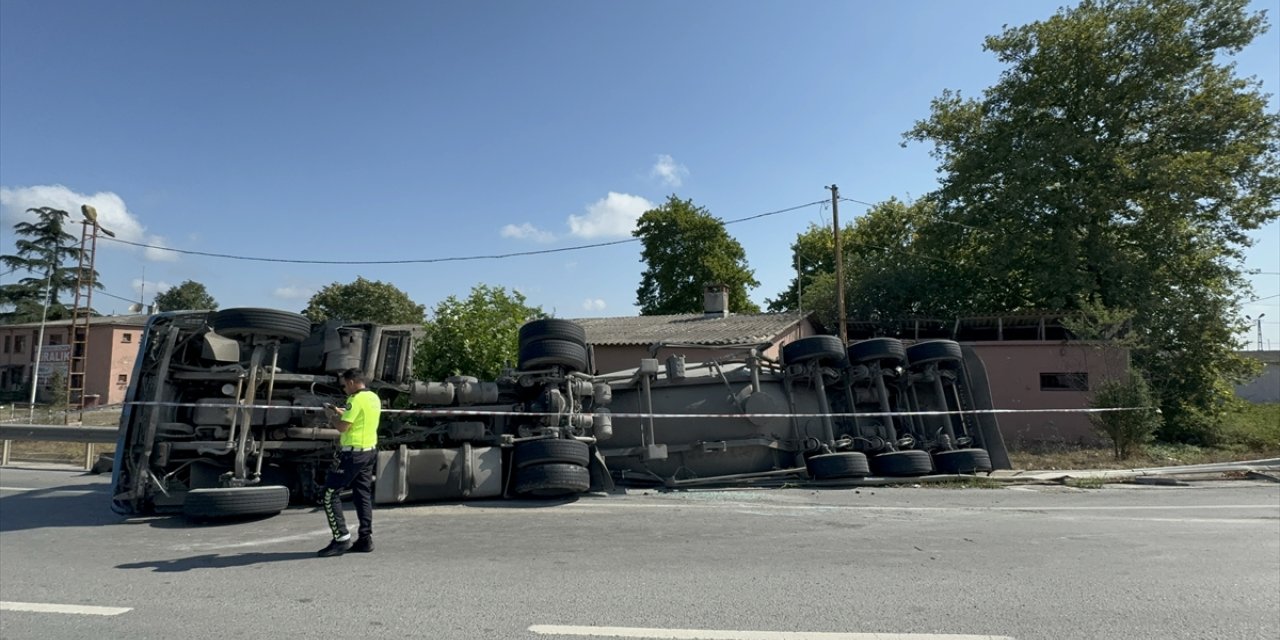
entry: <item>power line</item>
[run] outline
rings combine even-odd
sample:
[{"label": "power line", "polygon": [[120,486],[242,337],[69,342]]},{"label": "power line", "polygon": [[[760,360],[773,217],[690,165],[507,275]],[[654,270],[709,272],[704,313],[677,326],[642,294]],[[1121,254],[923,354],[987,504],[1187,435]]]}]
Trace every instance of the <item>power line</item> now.
[{"label": "power line", "polygon": [[99,295],[103,295],[123,301],[137,304],[139,300],[130,299],[115,295],[105,291],[101,290],[95,292]]},{"label": "power line", "polygon": [[[557,253],[625,244],[640,241],[635,238],[551,249],[495,254],[395,260],[322,260],[271,258],[179,249],[138,243],[117,238],[102,238],[102,239],[137,247],[166,251],[182,254],[247,261],[300,264],[365,265],[422,264],[500,259]],[[724,226],[789,212],[824,203],[826,200],[821,200],[723,222]]]}]

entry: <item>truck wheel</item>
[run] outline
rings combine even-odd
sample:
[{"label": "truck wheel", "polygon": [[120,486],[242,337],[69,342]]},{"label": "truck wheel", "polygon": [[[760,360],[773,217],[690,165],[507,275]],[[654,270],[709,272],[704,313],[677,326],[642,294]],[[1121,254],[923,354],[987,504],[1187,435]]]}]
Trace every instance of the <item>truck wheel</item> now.
[{"label": "truck wheel", "polygon": [[938,361],[940,367],[953,368],[959,368],[964,356],[958,343],[948,340],[931,340],[914,344],[907,348],[905,352],[910,366],[914,367]]},{"label": "truck wheel", "polygon": [[529,344],[543,340],[551,339],[567,341],[586,346],[586,332],[582,326],[570,320],[551,318],[530,321],[520,327],[518,344],[522,347]]},{"label": "truck wheel", "polygon": [[933,454],[933,461],[938,473],[947,474],[971,474],[981,472],[989,472],[993,468],[987,451],[980,448],[968,448],[964,449],[937,452]]},{"label": "truck wheel", "polygon": [[518,365],[521,370],[536,369],[551,366],[561,366],[571,371],[582,371],[587,369],[587,355],[585,347],[574,342],[556,339],[546,339],[524,345],[519,349],[519,361]]},{"label": "truck wheel", "polygon": [[906,351],[901,341],[894,338],[876,338],[856,342],[848,347],[848,358],[852,363],[861,364],[877,361],[892,366],[900,366],[906,362]]},{"label": "truck wheel", "polygon": [[287,487],[273,485],[261,486],[230,488],[213,488],[195,489],[188,492],[183,505],[183,515],[193,520],[204,520],[257,515],[275,515],[288,506],[290,493]]},{"label": "truck wheel", "polygon": [[275,338],[285,341],[300,341],[311,335],[311,320],[300,314],[272,309],[258,308],[231,308],[215,312],[209,318],[209,325],[220,335],[232,338]]},{"label": "truck wheel", "polygon": [[534,465],[550,463],[560,463],[571,464],[586,467],[589,461],[589,446],[581,441],[565,439],[545,439],[522,443],[516,446],[513,456],[513,465],[519,469]]},{"label": "truck wheel", "polygon": [[834,336],[819,335],[799,339],[784,345],[782,349],[782,360],[787,365],[804,363],[809,361],[818,360],[820,364],[837,364],[843,361],[846,356],[845,349],[839,338]]},{"label": "truck wheel", "polygon": [[526,467],[516,472],[515,492],[519,495],[533,497],[557,497],[581,493],[587,491],[590,485],[590,476],[587,468],[577,465],[552,463]]},{"label": "truck wheel", "polygon": [[879,454],[871,458],[871,465],[876,474],[882,476],[905,477],[928,475],[932,470],[932,462],[928,453],[920,450],[906,450]]},{"label": "truck wheel", "polygon": [[813,456],[807,459],[806,464],[812,477],[817,480],[828,479],[862,477],[870,475],[870,470],[866,456],[859,452],[838,452],[840,453],[826,454]]}]

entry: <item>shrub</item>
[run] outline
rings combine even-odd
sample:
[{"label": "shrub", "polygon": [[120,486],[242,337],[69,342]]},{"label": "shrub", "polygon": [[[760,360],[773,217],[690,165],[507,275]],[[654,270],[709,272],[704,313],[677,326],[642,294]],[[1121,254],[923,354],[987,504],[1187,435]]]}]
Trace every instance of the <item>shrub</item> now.
[{"label": "shrub", "polygon": [[1116,459],[1126,459],[1139,448],[1151,441],[1160,424],[1160,415],[1154,405],[1154,399],[1146,380],[1139,371],[1131,369],[1125,378],[1104,381],[1095,393],[1090,404],[1095,409],[1127,408],[1133,410],[1099,412],[1090,414],[1090,419],[1096,431],[1112,442]]}]

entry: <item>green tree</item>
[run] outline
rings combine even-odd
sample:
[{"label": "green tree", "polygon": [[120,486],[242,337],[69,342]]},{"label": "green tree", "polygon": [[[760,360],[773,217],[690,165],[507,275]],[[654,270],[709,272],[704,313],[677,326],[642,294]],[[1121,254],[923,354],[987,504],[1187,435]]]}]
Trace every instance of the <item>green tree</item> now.
[{"label": "green tree", "polygon": [[1137,369],[1130,369],[1125,377],[1103,381],[1093,394],[1090,404],[1093,409],[1124,409],[1090,414],[1090,420],[1097,432],[1112,442],[1114,455],[1117,460],[1127,459],[1141,447],[1151,441],[1160,423],[1160,416],[1157,412],[1149,386],[1142,374]]},{"label": "green tree", "polygon": [[216,310],[218,306],[217,302],[208,292],[205,286],[201,283],[190,280],[186,280],[180,284],[165,291],[155,297],[155,304],[158,311],[187,310]]},{"label": "green tree", "polygon": [[[846,316],[862,320],[880,320],[887,328],[896,320],[924,315],[946,314],[939,295],[947,264],[927,252],[920,232],[929,228],[936,212],[933,203],[926,200],[909,203],[891,199],[872,207],[841,230],[845,284]],[[792,245],[793,259],[802,265],[799,280],[803,301],[801,308],[815,313],[821,322],[831,327],[839,324],[835,291],[833,235],[829,228],[812,225]],[[791,310],[795,305],[783,303],[788,298],[795,299],[799,282],[794,277],[788,288],[770,303],[770,310]]]},{"label": "green tree", "polygon": [[519,327],[531,320],[546,317],[541,308],[527,306],[525,297],[517,291],[509,293],[501,287],[476,285],[465,300],[450,296],[435,306],[431,319],[425,323],[425,335],[415,354],[416,374],[420,379],[439,380],[455,375],[469,375],[492,380],[506,366],[515,366],[517,355]]},{"label": "green tree", "polygon": [[945,176],[934,197],[939,204],[938,221],[920,235],[936,239],[922,246],[951,265],[939,304],[986,313],[1039,309],[1132,311],[1135,365],[1151,374],[1151,385],[1164,412],[1163,438],[1211,443],[1216,422],[1225,409],[1230,383],[1249,373],[1252,365],[1237,355],[1241,303],[1249,288],[1239,269],[1249,231],[1277,218],[1280,193],[1280,115],[1269,112],[1259,80],[1237,77],[1229,59],[1267,29],[1263,14],[1248,14],[1245,0],[1087,0],[1044,21],[1007,29],[984,43],[1007,68],[979,100],[948,91],[933,101],[931,115],[906,134],[906,139],[929,142]]},{"label": "green tree", "polygon": [[[786,312],[804,308],[802,297],[812,286],[816,278],[824,274],[834,274],[835,269],[834,246],[834,235],[831,228],[811,223],[806,231],[797,235],[796,241],[791,245],[792,265],[797,275],[791,279],[787,288],[778,294],[776,298],[766,299],[766,307],[769,312]],[[846,225],[841,230],[841,240],[845,258],[849,257],[852,239],[852,225]]]},{"label": "green tree", "polygon": [[[26,210],[37,215],[34,222],[20,222],[14,226],[16,250],[14,254],[0,256],[0,264],[11,270],[20,270],[33,274],[13,284],[0,286],[0,308],[9,309],[0,316],[6,322],[14,323],[39,321],[42,316],[46,292],[48,296],[48,320],[69,317],[70,312],[60,301],[62,292],[74,292],[78,284],[80,250],[75,236],[66,230],[69,213],[49,207],[39,207]],[[102,288],[96,270],[92,277],[96,288]]]},{"label": "green tree", "polygon": [[703,312],[704,287],[713,284],[727,285],[730,310],[737,313],[758,313],[760,308],[747,297],[747,289],[759,285],[747,263],[743,247],[725,231],[723,222],[713,216],[704,208],[695,206],[691,200],[680,200],[672,194],[665,203],[644,213],[632,234],[643,243],[642,261],[647,265],[636,295],[641,315],[665,315]]},{"label": "green tree", "polygon": [[323,288],[311,297],[307,307],[301,312],[315,322],[321,322],[332,319],[350,322],[370,322],[384,324],[416,324],[424,322],[425,307],[413,302],[406,293],[388,283],[367,280],[359,276],[355,281],[347,284],[333,283]]}]

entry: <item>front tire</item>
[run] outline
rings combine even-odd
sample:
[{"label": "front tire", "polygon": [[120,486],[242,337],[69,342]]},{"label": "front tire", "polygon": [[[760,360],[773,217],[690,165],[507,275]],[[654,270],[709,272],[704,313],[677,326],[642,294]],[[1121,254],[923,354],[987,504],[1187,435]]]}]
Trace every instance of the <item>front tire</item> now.
[{"label": "front tire", "polygon": [[274,485],[231,488],[205,488],[192,490],[187,493],[183,506],[183,515],[193,520],[207,520],[248,516],[275,515],[288,506],[290,494],[288,487]]}]

